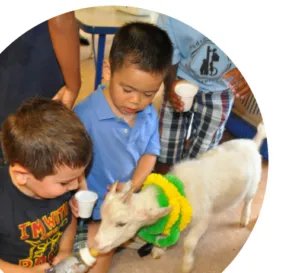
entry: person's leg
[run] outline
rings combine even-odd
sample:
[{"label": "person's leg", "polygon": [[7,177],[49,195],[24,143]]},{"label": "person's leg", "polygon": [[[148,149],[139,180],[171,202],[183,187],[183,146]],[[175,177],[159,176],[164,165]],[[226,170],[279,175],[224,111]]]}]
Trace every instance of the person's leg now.
[{"label": "person's leg", "polygon": [[169,102],[165,101],[162,105],[159,122],[161,151],[156,164],[155,171],[156,172],[164,174],[168,172],[170,167],[176,162],[181,161],[186,136],[187,132],[187,113],[183,113],[175,112],[173,108]]},{"label": "person's leg", "polygon": [[[98,256],[95,265],[87,272],[90,273],[107,273],[109,269],[111,264],[114,251],[109,252],[109,253]],[[90,222],[88,226],[88,246],[93,246],[94,244],[94,239],[100,225],[100,222]]]},{"label": "person's leg", "polygon": [[200,153],[202,153],[219,144],[224,132],[226,122],[228,118],[231,111],[234,99],[233,92],[229,89],[222,92],[208,93],[203,93],[197,94],[196,98],[196,102],[193,109],[194,113],[194,118],[192,128],[191,137],[189,141],[189,145],[185,151],[185,157],[190,158],[194,158]]}]

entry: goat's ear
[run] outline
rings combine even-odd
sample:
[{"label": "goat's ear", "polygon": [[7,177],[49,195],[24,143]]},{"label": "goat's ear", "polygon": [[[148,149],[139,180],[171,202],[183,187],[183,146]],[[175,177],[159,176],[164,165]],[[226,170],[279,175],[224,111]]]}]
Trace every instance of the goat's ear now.
[{"label": "goat's ear", "polygon": [[115,193],[117,191],[118,183],[120,182],[116,181],[112,184],[112,185],[109,191],[111,193]]},{"label": "goat's ear", "polygon": [[128,203],[131,198],[134,191],[134,188],[130,188],[126,193],[125,192],[121,199],[124,203]]},{"label": "goat's ear", "polygon": [[164,208],[159,208],[146,211],[141,211],[139,217],[143,220],[152,221],[150,222],[157,220],[170,213],[171,209],[171,207],[162,207]]},{"label": "goat's ear", "polygon": [[150,213],[153,219],[156,218],[154,219],[159,219],[166,215],[170,213],[171,209],[170,205],[169,207],[165,207],[156,209]]},{"label": "goat's ear", "polygon": [[132,183],[130,179],[129,181],[122,183],[122,186],[120,191],[126,193],[124,192],[128,192],[132,187]]}]

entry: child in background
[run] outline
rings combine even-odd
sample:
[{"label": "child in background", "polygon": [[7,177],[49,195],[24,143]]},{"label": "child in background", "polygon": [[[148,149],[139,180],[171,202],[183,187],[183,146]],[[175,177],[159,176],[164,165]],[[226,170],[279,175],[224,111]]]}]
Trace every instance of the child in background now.
[{"label": "child in background", "polygon": [[[92,139],[93,145],[93,159],[87,175],[87,185],[89,189],[98,193],[99,198],[93,212],[92,221],[88,226],[88,243],[92,244],[101,220],[100,207],[109,186],[115,181],[126,182],[130,180],[134,190],[138,190],[147,176],[151,173],[156,163],[156,159],[160,152],[158,124],[158,116],[152,102],[171,66],[172,50],[172,44],[166,32],[150,23],[134,22],[124,25],[115,35],[109,56],[110,72],[110,80],[108,86],[99,85],[98,89],[77,106],[75,110],[85,126]],[[112,255],[110,254],[98,257],[96,265],[88,273],[94,273],[107,272]]]},{"label": "child in background", "polygon": [[48,99],[35,98],[27,101],[21,105],[15,114],[11,114],[4,122],[2,128],[2,147],[7,165],[0,167],[0,271],[7,273],[43,273],[51,264],[55,264],[72,253],[73,241],[76,231],[76,219],[70,211],[68,202],[71,197],[71,191],[76,190],[86,167],[90,162],[92,151],[91,141],[84,127],[74,112],[68,109],[60,102]]},{"label": "child in background", "polygon": [[[205,36],[196,30],[180,21],[168,16],[160,14],[158,18],[158,26],[166,30],[172,42],[174,48],[174,52],[172,61],[173,65],[165,83],[165,94],[160,114],[161,152],[157,162],[156,171],[162,173],[166,173],[173,164],[183,159],[194,158],[200,153],[205,152],[218,144],[222,138],[226,122],[231,111],[235,95],[238,99],[250,94],[250,89],[244,78],[226,54]],[[184,112],[183,103],[181,99],[173,90],[179,80],[186,80],[198,86],[198,91],[194,99],[192,107],[190,111]],[[190,138],[186,141],[188,134],[190,124],[191,130]]]}]

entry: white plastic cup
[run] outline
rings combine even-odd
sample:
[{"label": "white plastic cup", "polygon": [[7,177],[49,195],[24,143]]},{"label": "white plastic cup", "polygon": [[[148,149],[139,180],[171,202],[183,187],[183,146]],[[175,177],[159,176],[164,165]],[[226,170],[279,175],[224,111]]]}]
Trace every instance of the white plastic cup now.
[{"label": "white plastic cup", "polygon": [[98,197],[97,193],[87,190],[81,190],[77,192],[76,191],[75,197],[78,203],[78,214],[80,218],[90,218],[92,213],[93,208]]},{"label": "white plastic cup", "polygon": [[199,87],[196,85],[184,80],[180,81],[176,84],[175,89],[176,94],[180,96],[184,104],[184,112],[189,111],[191,108],[193,103],[194,97],[198,91]]}]

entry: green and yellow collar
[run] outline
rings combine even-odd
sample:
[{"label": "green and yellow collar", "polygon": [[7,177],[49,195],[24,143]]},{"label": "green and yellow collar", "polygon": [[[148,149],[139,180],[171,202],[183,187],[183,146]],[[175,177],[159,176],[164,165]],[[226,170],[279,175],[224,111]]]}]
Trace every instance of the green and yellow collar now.
[{"label": "green and yellow collar", "polygon": [[144,227],[139,230],[138,235],[140,238],[147,242],[163,248],[173,245],[179,240],[181,231],[183,231],[190,222],[192,217],[192,208],[185,196],[184,187],[183,183],[175,176],[171,174],[168,174],[164,176],[156,173],[153,173],[149,175],[144,183],[142,190],[149,186],[155,186],[157,191],[157,200],[160,207],[166,207],[171,206],[172,208],[170,214],[163,217],[153,224],[149,226]]}]

